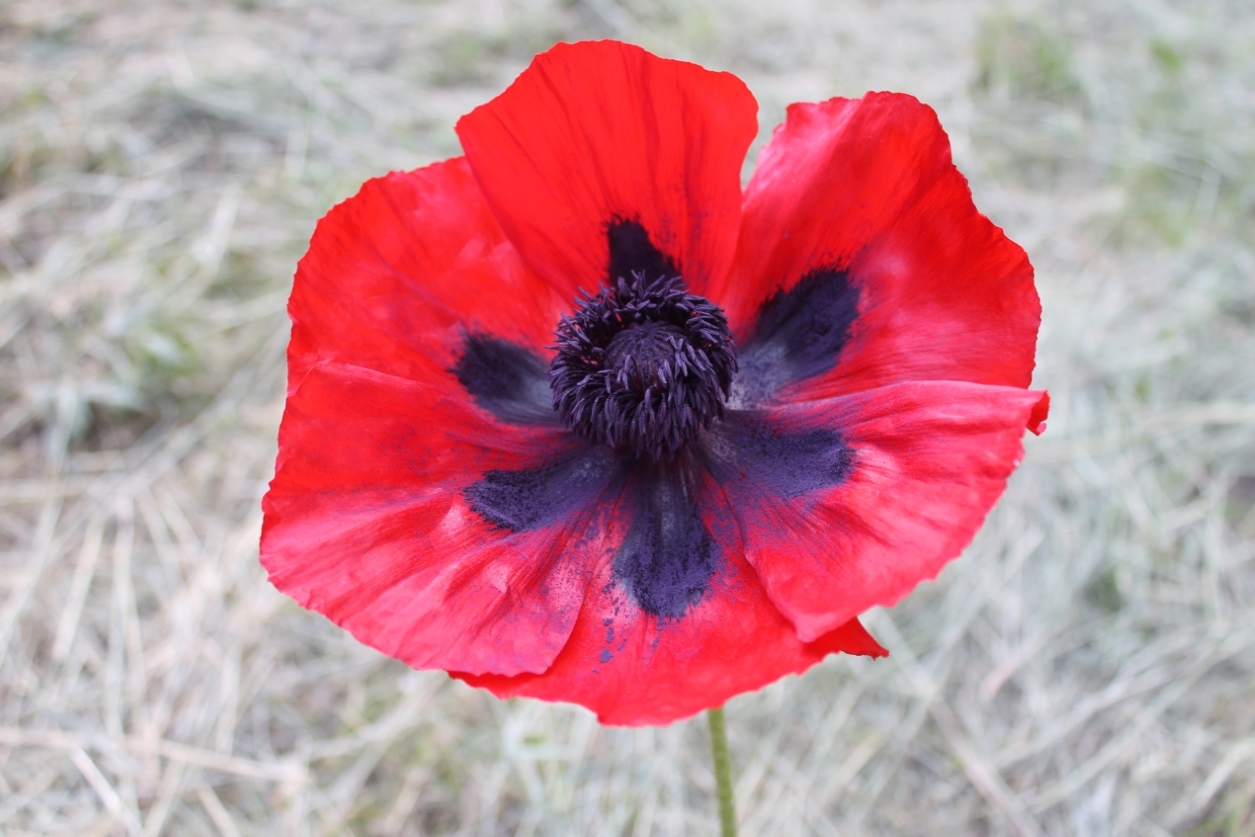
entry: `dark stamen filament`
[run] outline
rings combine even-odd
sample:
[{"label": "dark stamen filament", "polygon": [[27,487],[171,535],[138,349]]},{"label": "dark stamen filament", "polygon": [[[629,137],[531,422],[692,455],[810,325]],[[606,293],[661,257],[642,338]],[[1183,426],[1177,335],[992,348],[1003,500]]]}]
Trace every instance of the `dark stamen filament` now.
[{"label": "dark stamen filament", "polygon": [[558,353],[548,370],[555,406],[570,429],[589,439],[656,460],[668,458],[722,413],[737,361],[724,313],[706,299],[687,293],[679,276],[648,279],[639,272],[592,297],[580,299],[574,316],[563,318],[556,331]]}]

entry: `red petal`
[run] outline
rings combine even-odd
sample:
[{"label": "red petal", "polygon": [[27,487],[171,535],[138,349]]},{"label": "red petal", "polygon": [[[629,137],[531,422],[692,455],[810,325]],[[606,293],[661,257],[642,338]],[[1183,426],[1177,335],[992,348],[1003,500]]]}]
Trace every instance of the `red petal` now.
[{"label": "red petal", "polygon": [[886,653],[854,618],[807,643],[800,641],[794,628],[770,602],[753,570],[742,557],[743,548],[725,501],[713,486],[706,487],[702,501],[722,550],[724,563],[701,602],[677,619],[659,619],[640,610],[615,579],[611,561],[604,562],[588,588],[590,592],[566,647],[544,674],[508,677],[451,673],[502,698],[521,696],[578,703],[596,712],[601,723],[620,725],[666,724],[716,706],[739,694],[757,689],[787,674],[801,673],[833,652],[883,657]]},{"label": "red petal", "polygon": [[1040,435],[1045,432],[1050,404],[1050,398],[1048,393],[1043,393],[1042,398],[1035,407],[1028,420],[1027,427],[1030,431],[1036,435]]},{"label": "red petal", "polygon": [[513,674],[546,670],[567,640],[584,596],[584,587],[603,551],[599,527],[580,511],[556,525],[516,534],[489,524],[468,508],[462,490],[489,468],[518,468],[561,450],[565,442],[562,431],[497,424],[458,399],[442,398],[431,387],[353,366],[325,363],[313,367],[289,397],[280,431],[277,473],[265,498],[261,559],[276,587],[348,629],[359,640],[416,667]]},{"label": "red petal", "polygon": [[615,219],[640,221],[656,246],[677,265],[695,294],[726,272],[735,248],[741,201],[740,172],[746,150],[756,134],[756,102],[739,78],[683,62],[661,59],[631,45],[606,41],[558,45],[538,57],[503,94],[460,119],[456,128],[480,186],[509,237],[530,265],[553,283],[592,291],[608,278],[607,226]]},{"label": "red petal", "polygon": [[824,268],[846,270],[860,295],[857,318],[834,371],[798,383],[789,394],[792,398],[822,398],[907,380],[950,380],[1024,387],[1030,382],[1041,309],[1025,252],[974,207],[967,182],[951,162],[949,142],[933,110],[906,94],[872,93],[859,100],[836,99],[816,104],[794,104],[762,154],[746,194],[740,243],[732,277],[715,293],[738,334],[746,335],[762,302],[778,291],[791,289],[808,272]]},{"label": "red petal", "polygon": [[496,335],[544,353],[560,314],[571,307],[569,292],[557,290],[526,269],[486,205],[463,157],[406,173],[397,172],[366,182],[357,195],[336,206],[319,222],[307,253],[299,264],[289,307],[293,325],[289,354],[289,388],[294,388],[314,364],[331,359],[415,380],[434,380],[437,385],[455,387],[456,381],[444,372],[457,360],[452,356],[468,330]]},{"label": "red petal", "polygon": [[922,581],[931,579],[967,545],[1004,489],[1007,479],[1022,457],[1023,429],[1045,409],[1045,392],[955,382],[903,383],[844,397],[778,408],[767,413],[772,420],[797,431],[818,427],[836,431],[853,451],[853,467],[843,484],[813,496],[785,501],[755,490],[753,484],[727,487],[745,536],[747,557],[761,578],[772,602],[791,620],[804,640],[819,637],[873,606],[895,604]]}]

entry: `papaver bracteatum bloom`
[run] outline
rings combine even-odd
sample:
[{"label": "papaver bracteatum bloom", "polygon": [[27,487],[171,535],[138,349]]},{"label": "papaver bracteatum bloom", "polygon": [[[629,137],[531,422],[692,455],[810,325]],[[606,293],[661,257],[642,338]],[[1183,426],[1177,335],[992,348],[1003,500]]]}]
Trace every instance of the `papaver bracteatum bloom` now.
[{"label": "papaver bracteatum bloom", "polygon": [[290,303],[289,383],[274,480],[264,501],[263,561],[275,586],[351,631],[360,640],[417,668],[443,669],[494,694],[577,702],[612,724],[668,723],[810,666],[832,652],[883,655],[856,617],[872,606],[894,603],[956,556],[972,537],[1021,457],[1024,429],[1040,430],[1046,394],[1029,390],[1040,309],[1025,253],[975,208],[934,112],[910,96],[884,93],[791,106],[743,193],[739,171],[756,127],[756,100],[737,78],[610,41],[557,46],[541,56],[504,92],[456,125],[466,156],[373,180],[322,218],[297,272]]}]

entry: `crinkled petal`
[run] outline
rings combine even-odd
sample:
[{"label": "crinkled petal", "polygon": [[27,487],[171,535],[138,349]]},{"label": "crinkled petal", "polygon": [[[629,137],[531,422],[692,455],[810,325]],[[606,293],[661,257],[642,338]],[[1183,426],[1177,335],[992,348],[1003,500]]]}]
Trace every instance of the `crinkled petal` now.
[{"label": "crinkled petal", "polygon": [[714,297],[725,307],[741,347],[745,370],[743,387],[751,396],[791,400],[825,398],[903,381],[946,380],[1025,387],[1030,383],[1040,311],[1031,267],[1022,249],[974,207],[967,181],[952,164],[949,143],[932,109],[905,94],[871,93],[861,99],[794,105],[762,154],[746,193],[739,250],[733,272]]},{"label": "crinkled petal", "polygon": [[[455,676],[504,698],[518,696],[578,703],[596,712],[602,723],[618,725],[666,724],[722,704],[733,696],[762,687],[787,674],[800,673],[834,652],[881,656],[886,654],[854,618],[807,642],[799,640],[797,632],[770,601],[754,571],[745,560],[739,526],[719,488],[707,476],[688,503],[654,481],[634,490],[630,481],[617,506],[614,523],[616,554],[599,566],[569,641],[552,666],[542,674],[507,677],[454,672]],[[642,501],[653,492],[662,502]],[[683,519],[694,513],[701,517],[696,521]]]},{"label": "crinkled petal", "polygon": [[[1045,392],[958,382],[898,383],[844,397],[764,409],[753,416],[759,427],[774,428],[736,446],[722,447],[717,469],[744,535],[745,553],[775,606],[791,621],[804,641],[818,638],[872,607],[894,605],[920,582],[931,579],[969,543],[1023,456],[1022,434],[1043,422],[1047,402]],[[779,450],[767,452],[774,432]],[[813,463],[809,469],[801,467],[803,456]]]},{"label": "crinkled petal", "polygon": [[571,305],[571,287],[555,287],[527,269],[488,208],[463,157],[410,172],[397,172],[365,182],[358,194],[334,207],[318,224],[306,255],[300,260],[289,305],[293,326],[289,352],[289,388],[295,388],[309,369],[323,360],[347,363],[456,391],[460,382],[448,372],[460,363],[469,338],[486,336],[525,351],[543,379],[543,358],[548,357],[556,321]]},{"label": "crinkled petal", "polygon": [[529,469],[572,456],[571,439],[557,428],[502,424],[457,397],[444,397],[432,386],[346,364],[322,363],[310,369],[289,397],[280,432],[276,475],[265,498],[261,559],[277,588],[349,630],[359,640],[415,667],[507,674],[545,671],[565,644],[580,611],[588,582],[608,548],[597,507],[601,485],[586,482],[582,498],[570,498],[529,529],[511,529],[477,511],[467,491],[488,473]]},{"label": "crinkled petal", "polygon": [[731,74],[709,71],[693,64],[659,58],[629,44],[606,41],[558,45],[538,57],[504,93],[459,120],[457,131],[480,186],[509,237],[531,267],[557,285],[572,283],[590,292],[625,271],[665,268],[680,272],[695,293],[703,294],[713,280],[725,274],[735,249],[740,212],[740,171],[746,150],[756,133],[756,102],[744,84]]}]

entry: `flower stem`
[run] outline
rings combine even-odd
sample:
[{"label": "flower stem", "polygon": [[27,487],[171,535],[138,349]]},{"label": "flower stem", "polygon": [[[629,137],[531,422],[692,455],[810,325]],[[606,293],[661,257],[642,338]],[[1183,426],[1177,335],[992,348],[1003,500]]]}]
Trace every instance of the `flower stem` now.
[{"label": "flower stem", "polygon": [[737,833],[734,800],[723,707],[708,710],[707,715],[710,731],[721,826],[721,837],[736,837]]}]

